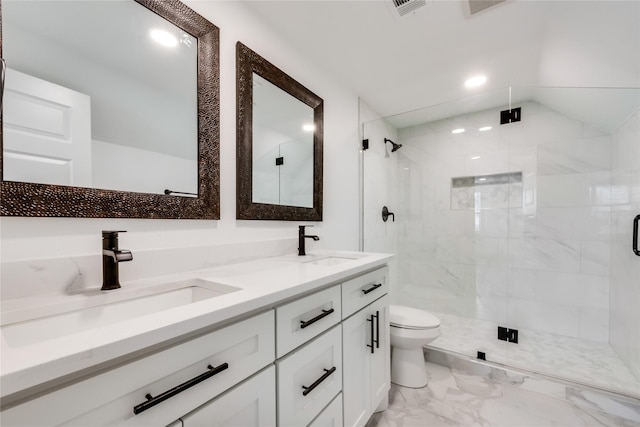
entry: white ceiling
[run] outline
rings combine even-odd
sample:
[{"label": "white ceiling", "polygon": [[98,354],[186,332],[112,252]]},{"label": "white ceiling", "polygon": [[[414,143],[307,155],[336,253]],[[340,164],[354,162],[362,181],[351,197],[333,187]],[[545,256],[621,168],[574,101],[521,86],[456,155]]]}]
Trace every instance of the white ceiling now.
[{"label": "white ceiling", "polygon": [[[377,112],[387,116],[458,99],[474,93],[501,89],[511,86],[569,86],[640,87],[640,1],[561,1],[509,0],[472,16],[468,12],[468,3],[455,0],[427,1],[428,5],[416,14],[397,19],[389,6],[390,0],[307,0],[285,1],[256,0],[247,2],[247,7],[265,21],[303,56],[309,58],[355,92]],[[487,74],[488,82],[483,88],[471,91],[462,86],[466,78],[479,73]]]}]

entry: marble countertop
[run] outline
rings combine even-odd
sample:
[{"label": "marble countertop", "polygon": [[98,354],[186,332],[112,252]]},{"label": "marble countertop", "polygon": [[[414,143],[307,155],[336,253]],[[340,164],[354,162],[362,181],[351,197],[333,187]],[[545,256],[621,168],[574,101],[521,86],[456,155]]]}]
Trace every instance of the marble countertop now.
[{"label": "marble countertop", "polygon": [[[59,337],[15,345],[2,332],[0,389],[2,397],[26,391],[47,382],[54,382],[61,378],[155,346],[198,330],[248,314],[273,307],[286,300],[343,280],[386,264],[393,256],[388,254],[336,251],[318,251],[303,257],[293,255],[266,259],[121,283],[123,289],[105,292],[116,294],[121,291],[141,291],[164,284],[199,279],[240,289],[216,297],[81,331]],[[6,301],[2,304],[2,326],[22,320],[51,315],[62,308],[83,302],[97,294],[98,290],[86,290],[75,294],[46,294]],[[349,258],[333,265],[315,263],[328,257]]]}]

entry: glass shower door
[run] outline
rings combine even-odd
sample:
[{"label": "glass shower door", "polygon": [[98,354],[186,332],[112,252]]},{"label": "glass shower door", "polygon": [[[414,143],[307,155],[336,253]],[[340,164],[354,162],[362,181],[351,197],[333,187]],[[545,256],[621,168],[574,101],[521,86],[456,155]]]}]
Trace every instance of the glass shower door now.
[{"label": "glass shower door", "polygon": [[[442,335],[429,346],[435,349],[498,363],[640,398],[640,259],[632,250],[633,218],[640,213],[640,89],[611,89],[512,87],[365,123],[362,132],[370,147],[362,152],[363,250],[397,253],[392,274],[391,302],[427,310],[440,317]],[[394,215],[383,221],[381,213],[385,205]],[[393,145],[385,139],[403,146],[392,152]]]},{"label": "glass shower door", "polygon": [[521,109],[519,122],[509,124],[509,168],[522,173],[522,199],[520,205],[511,205],[509,211],[509,274],[507,327],[519,330],[519,345],[508,345],[508,365],[634,396],[640,396],[640,258],[634,256],[631,246],[633,216],[640,213],[640,91],[632,89],[514,87],[511,91],[511,107]]},{"label": "glass shower door", "polygon": [[[396,253],[397,270],[392,288],[392,301],[432,312],[441,320],[441,336],[429,345],[447,352],[462,354],[470,358],[483,357],[498,363],[506,362],[506,342],[497,340],[497,325],[506,323],[507,316],[508,244],[508,214],[511,201],[508,145],[504,129],[500,127],[500,110],[508,105],[508,90],[501,90],[366,123],[363,129],[364,137],[369,143],[369,149],[363,152],[364,236],[364,249]],[[395,214],[385,223],[380,216],[383,205]],[[385,138],[403,146],[392,153],[392,145]]]}]

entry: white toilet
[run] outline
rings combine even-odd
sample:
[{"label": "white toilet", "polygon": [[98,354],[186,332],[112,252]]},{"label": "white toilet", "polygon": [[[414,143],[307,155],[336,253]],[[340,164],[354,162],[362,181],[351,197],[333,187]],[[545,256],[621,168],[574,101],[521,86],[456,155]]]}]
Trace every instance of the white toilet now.
[{"label": "white toilet", "polygon": [[397,385],[414,388],[421,388],[427,385],[428,381],[425,365],[423,346],[435,340],[440,334],[440,320],[435,316],[425,311],[409,307],[397,305],[390,305],[390,338],[392,349],[391,360],[391,382]]}]

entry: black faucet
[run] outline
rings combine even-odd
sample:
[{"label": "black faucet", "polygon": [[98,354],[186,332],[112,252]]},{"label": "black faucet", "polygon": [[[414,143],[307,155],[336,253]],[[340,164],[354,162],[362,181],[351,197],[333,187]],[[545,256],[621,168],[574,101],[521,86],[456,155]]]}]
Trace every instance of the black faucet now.
[{"label": "black faucet", "polygon": [[103,282],[101,290],[111,290],[120,288],[121,286],[119,282],[119,269],[118,264],[121,262],[131,261],[133,259],[132,252],[128,250],[118,248],[118,233],[127,231],[102,231],[103,277]]},{"label": "black faucet", "polygon": [[[299,242],[298,255],[300,256],[304,256],[306,255],[305,248],[305,238],[310,238],[316,241],[320,240],[319,236],[313,235],[305,235],[305,227],[306,226],[303,225],[299,226]],[[309,226],[307,227],[311,227],[313,226]]]}]

